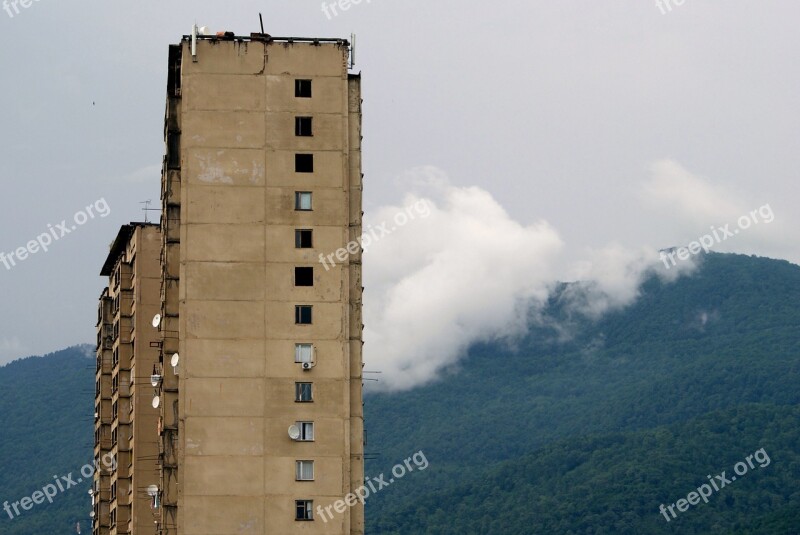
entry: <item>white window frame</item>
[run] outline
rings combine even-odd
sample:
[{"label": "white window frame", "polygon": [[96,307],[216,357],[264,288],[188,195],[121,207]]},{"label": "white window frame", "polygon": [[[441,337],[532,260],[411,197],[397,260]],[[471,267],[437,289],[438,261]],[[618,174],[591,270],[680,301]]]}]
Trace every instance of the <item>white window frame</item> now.
[{"label": "white window frame", "polygon": [[315,468],[314,461],[310,460],[296,460],[296,481],[315,481]]},{"label": "white window frame", "polygon": [[296,422],[296,426],[300,429],[300,436],[297,441],[300,442],[313,442],[315,439],[315,435],[314,422],[304,421]]},{"label": "white window frame", "polygon": [[298,211],[313,211],[313,196],[312,192],[304,191],[298,191],[295,195],[295,209]]},{"label": "white window frame", "polygon": [[295,345],[295,362],[300,364],[305,363],[314,363],[314,348],[313,344],[309,343],[299,343]]}]

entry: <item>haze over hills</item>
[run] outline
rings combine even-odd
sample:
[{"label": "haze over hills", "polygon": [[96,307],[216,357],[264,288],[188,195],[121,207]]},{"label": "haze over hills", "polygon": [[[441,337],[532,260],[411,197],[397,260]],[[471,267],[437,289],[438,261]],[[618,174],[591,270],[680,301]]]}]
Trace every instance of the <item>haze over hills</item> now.
[{"label": "haze over hills", "polygon": [[[472,346],[466,359],[433,384],[405,392],[367,396],[368,475],[389,474],[394,465],[422,450],[430,465],[406,475],[368,499],[368,534],[684,533],[797,533],[800,517],[800,267],[787,262],[746,256],[709,254],[696,272],[668,284],[649,278],[633,305],[592,320],[574,312],[573,302],[580,297],[581,285],[564,285],[550,300],[545,316],[532,318],[529,332],[510,346],[502,340]],[[0,369],[0,457],[0,500],[16,501],[49,483],[53,476],[76,472],[91,456],[93,365],[90,348],[74,348],[40,358],[23,359]],[[13,520],[0,510],[0,533],[73,533],[76,521],[87,520],[90,507],[85,487],[75,487]],[[658,507],[674,503],[723,470],[732,475],[734,465],[763,447],[771,462],[748,471],[744,477],[667,522]]]}]

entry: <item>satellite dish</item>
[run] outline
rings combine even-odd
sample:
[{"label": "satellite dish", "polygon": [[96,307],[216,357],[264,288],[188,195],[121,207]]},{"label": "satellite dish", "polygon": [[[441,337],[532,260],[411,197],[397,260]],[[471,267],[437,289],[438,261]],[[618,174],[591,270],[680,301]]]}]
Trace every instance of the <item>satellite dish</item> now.
[{"label": "satellite dish", "polygon": [[152,404],[153,408],[159,408],[160,404],[160,398],[159,396],[155,396],[153,399]]},{"label": "satellite dish", "polygon": [[178,353],[176,353],[172,356],[171,360],[171,364],[173,367],[177,367],[179,364],[179,362],[180,358]]},{"label": "satellite dish", "polygon": [[295,440],[295,441],[299,439],[301,435],[299,427],[296,425],[291,425],[288,430],[289,437],[293,440]]},{"label": "satellite dish", "polygon": [[92,512],[90,512],[89,516],[91,517],[89,518],[93,518],[95,517],[95,513],[93,510]]},{"label": "satellite dish", "polygon": [[154,328],[158,328],[160,326],[162,317],[160,314],[156,314],[153,319],[152,321],[152,325]]},{"label": "satellite dish", "polygon": [[89,495],[92,496],[94,495],[94,490],[92,489],[91,488],[88,492]]},{"label": "satellite dish", "polygon": [[161,381],[161,375],[155,374],[151,376],[151,384],[153,387],[157,387]]},{"label": "satellite dish", "polygon": [[158,486],[154,485],[150,485],[147,489],[147,493],[150,497],[154,497],[158,495],[159,490]]}]

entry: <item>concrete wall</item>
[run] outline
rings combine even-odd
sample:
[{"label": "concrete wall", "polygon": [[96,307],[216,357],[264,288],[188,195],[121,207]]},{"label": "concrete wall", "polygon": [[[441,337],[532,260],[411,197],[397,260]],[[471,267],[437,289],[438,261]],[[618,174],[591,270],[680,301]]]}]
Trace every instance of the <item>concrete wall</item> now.
[{"label": "concrete wall", "polygon": [[[294,500],[313,500],[314,507],[330,505],[361,485],[363,478],[363,418],[361,398],[361,254],[327,272],[318,257],[335,252],[361,233],[360,84],[347,73],[347,47],[344,43],[267,42],[199,41],[196,63],[185,41],[182,48],[180,100],[169,105],[167,121],[180,130],[179,202],[166,190],[181,217],[168,223],[165,233],[179,232],[179,243],[166,248],[164,273],[178,273],[179,312],[174,318],[181,364],[178,379],[177,481],[164,484],[167,502],[176,499],[175,519],[165,514],[165,525],[176,524],[178,534],[363,534],[363,507],[358,506],[329,520],[297,521]],[[296,343],[313,343],[316,351],[316,366],[308,372],[295,362]],[[297,421],[314,421],[315,441],[294,442],[286,430]],[[314,460],[315,481],[295,481],[295,461]],[[313,287],[294,286],[294,267],[314,267]],[[314,173],[295,173],[295,153],[314,154]],[[295,249],[294,229],[313,229],[313,249]],[[313,403],[295,402],[295,382],[313,382]],[[295,305],[313,305],[313,325],[295,325]],[[313,117],[313,137],[295,137],[296,116]],[[313,192],[313,211],[295,211],[295,191]],[[295,79],[312,79],[313,98],[295,98]]]}]

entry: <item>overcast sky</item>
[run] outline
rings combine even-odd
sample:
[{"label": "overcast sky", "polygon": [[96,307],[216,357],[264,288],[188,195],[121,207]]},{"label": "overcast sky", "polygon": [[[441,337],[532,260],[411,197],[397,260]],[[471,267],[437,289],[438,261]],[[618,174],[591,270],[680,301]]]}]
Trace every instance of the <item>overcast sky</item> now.
[{"label": "overcast sky", "polygon": [[[0,362],[93,341],[97,298],[104,284],[98,273],[119,225],[143,218],[141,200],[158,204],[168,45],[190,31],[193,23],[246,35],[258,30],[258,13],[263,11],[267,33],[278,36],[358,37],[357,69],[363,73],[365,202],[368,220],[376,224],[424,199],[432,211],[382,239],[368,254],[366,264],[367,361],[377,369],[403,368],[402,353],[421,361],[446,337],[453,337],[456,354],[471,340],[471,325],[484,325],[478,336],[495,336],[517,319],[515,297],[540,298],[554,279],[599,278],[623,301],[635,297],[629,266],[662,247],[687,244],[705,234],[754,211],[756,222],[713,248],[800,261],[798,215],[800,155],[800,35],[796,29],[800,5],[790,1],[691,0],[661,8],[649,0],[563,1],[365,0],[328,18],[319,0],[135,2],[123,7],[111,2],[37,0],[12,17],[0,10],[0,64],[4,86],[0,117],[0,253],[13,251],[91,204],[98,215],[9,270],[0,262]],[[412,319],[425,304],[444,322],[412,349],[392,335],[399,325],[415,330]],[[385,381],[398,389],[431,379],[437,369],[459,358],[453,353],[429,369]],[[370,339],[390,349],[370,362]]]}]

